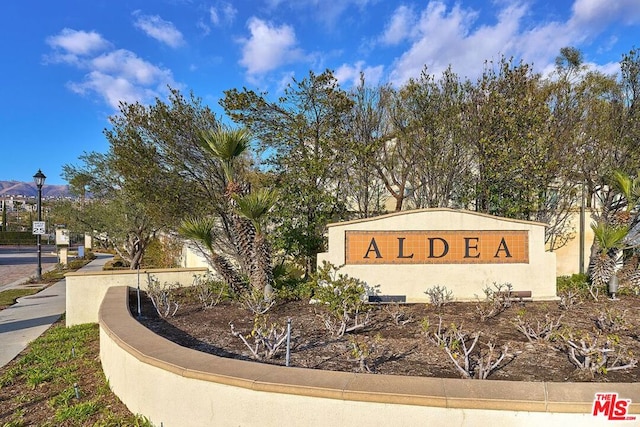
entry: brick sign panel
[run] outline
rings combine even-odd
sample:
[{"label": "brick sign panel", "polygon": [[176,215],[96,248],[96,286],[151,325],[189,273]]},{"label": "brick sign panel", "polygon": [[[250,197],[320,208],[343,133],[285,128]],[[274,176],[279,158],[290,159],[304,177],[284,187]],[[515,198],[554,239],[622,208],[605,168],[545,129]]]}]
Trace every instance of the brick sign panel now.
[{"label": "brick sign panel", "polygon": [[528,231],[493,231],[489,230],[473,231],[429,230],[427,231],[346,231],[345,240],[345,264],[450,264],[529,263]]}]

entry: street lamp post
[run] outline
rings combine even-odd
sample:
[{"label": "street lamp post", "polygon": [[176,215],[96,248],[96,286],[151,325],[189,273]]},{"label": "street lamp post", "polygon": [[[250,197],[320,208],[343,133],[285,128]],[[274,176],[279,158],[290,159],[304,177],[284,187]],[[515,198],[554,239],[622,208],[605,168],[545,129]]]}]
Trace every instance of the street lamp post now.
[{"label": "street lamp post", "polygon": [[[37,208],[37,219],[39,222],[43,219],[41,218],[42,198],[42,188],[44,184],[46,177],[39,169],[33,177],[36,185],[38,189]],[[42,277],[42,261],[41,254],[42,256],[41,245],[41,234],[37,234],[37,265],[36,278],[39,282]]]}]

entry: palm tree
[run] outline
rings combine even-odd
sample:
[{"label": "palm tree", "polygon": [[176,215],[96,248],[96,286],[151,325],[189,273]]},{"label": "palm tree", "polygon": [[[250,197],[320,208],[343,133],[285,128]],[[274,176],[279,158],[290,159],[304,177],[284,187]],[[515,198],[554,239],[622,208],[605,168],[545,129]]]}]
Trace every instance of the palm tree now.
[{"label": "palm tree", "polygon": [[[228,215],[231,225],[231,237],[239,256],[239,263],[248,277],[252,288],[264,291],[266,298],[270,297],[273,275],[271,267],[271,252],[264,230],[264,217],[277,201],[275,192],[264,189],[253,191],[246,185],[239,181],[235,165],[250,145],[251,137],[247,130],[222,128],[203,132],[200,136],[200,143],[205,151],[221,162],[227,183],[225,193],[229,209]],[[225,258],[216,254],[213,247],[214,223],[192,221],[184,231],[204,244],[212,254],[211,262],[217,270],[231,285],[231,281],[238,282],[240,275]]]},{"label": "palm tree", "polygon": [[243,129],[232,129],[223,127],[216,129],[210,129],[201,133],[200,138],[200,143],[204,150],[215,158],[221,161],[227,183],[225,191],[225,195],[229,206],[229,215],[232,231],[232,242],[237,249],[240,258],[239,261],[243,269],[249,277],[253,274],[252,267],[254,263],[251,260],[255,236],[255,228],[250,221],[237,215],[235,211],[235,202],[233,198],[236,195],[242,195],[249,192],[248,186],[243,187],[237,180],[235,164],[249,147],[251,139],[249,132]]},{"label": "palm tree", "polygon": [[640,272],[638,269],[638,256],[636,248],[640,245],[640,226],[638,219],[637,211],[632,213],[637,208],[640,203],[640,175],[634,178],[627,174],[620,171],[615,171],[613,175],[613,186],[617,189],[621,196],[619,204],[624,203],[624,210],[616,212],[613,218],[613,223],[625,226],[628,229],[623,242],[626,248],[632,250],[624,252],[623,266],[617,274],[620,280],[621,286],[632,287],[637,291],[640,287]]},{"label": "palm tree", "polygon": [[592,286],[596,291],[591,294],[597,299],[597,289],[608,284],[609,280],[615,273],[619,250],[621,249],[628,232],[628,226],[613,226],[602,222],[598,222],[591,225],[594,235],[594,239],[597,246],[598,252],[592,260],[592,264],[590,268],[590,274]]},{"label": "palm tree", "polygon": [[214,246],[214,239],[216,226],[214,218],[192,218],[183,221],[179,230],[180,234],[205,246],[206,252],[202,247],[198,246],[208,261],[221,276],[230,287],[234,293],[240,294],[247,289],[247,285],[235,268],[226,258],[218,253]]},{"label": "palm tree", "polygon": [[271,266],[271,253],[269,245],[264,232],[264,220],[267,214],[275,204],[277,199],[277,195],[275,191],[263,188],[243,196],[238,196],[234,197],[237,207],[238,213],[251,222],[256,231],[253,244],[251,261],[253,261],[252,273],[251,278],[252,286],[264,290],[266,299],[270,297],[273,278],[273,274]]}]

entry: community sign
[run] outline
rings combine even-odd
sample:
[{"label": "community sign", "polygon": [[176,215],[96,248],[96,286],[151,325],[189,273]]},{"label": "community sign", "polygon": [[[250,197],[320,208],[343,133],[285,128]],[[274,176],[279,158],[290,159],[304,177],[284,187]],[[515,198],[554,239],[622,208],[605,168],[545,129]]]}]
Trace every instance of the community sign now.
[{"label": "community sign", "polygon": [[329,251],[318,255],[319,265],[326,261],[341,267],[340,272],[363,280],[376,295],[406,302],[428,301],[426,291],[434,286],[445,287],[456,300],[471,300],[484,296],[484,289],[509,284],[513,290],[530,292],[534,299],[552,299],[556,297],[555,272],[555,254],[545,251],[545,224],[502,218],[463,210],[443,209],[426,209],[395,213],[368,219],[332,224],[328,226]]}]

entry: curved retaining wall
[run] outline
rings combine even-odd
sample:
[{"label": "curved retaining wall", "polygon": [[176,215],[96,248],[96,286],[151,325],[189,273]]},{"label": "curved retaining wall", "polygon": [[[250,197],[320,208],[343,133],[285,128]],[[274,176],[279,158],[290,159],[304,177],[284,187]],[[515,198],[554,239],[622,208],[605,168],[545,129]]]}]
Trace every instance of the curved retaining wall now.
[{"label": "curved retaining wall", "polygon": [[[144,415],[156,425],[165,427],[240,426],[353,426],[483,426],[487,425],[520,426],[563,425],[600,426],[611,423],[602,415],[592,416],[594,393],[615,392],[622,398],[640,402],[640,389],[637,384],[555,383],[449,379],[348,373],[277,366],[223,358],[182,347],[155,334],[133,319],[128,310],[128,287],[111,287],[106,293],[99,312],[100,334],[100,355],[104,371],[112,389],[132,412]],[[631,416],[640,412],[640,403],[632,403],[628,411]],[[637,421],[616,421],[614,425],[636,425]]]},{"label": "curved retaining wall", "polygon": [[73,272],[65,274],[66,282],[66,325],[71,326],[86,323],[98,323],[98,312],[104,296],[109,288],[115,286],[129,286],[135,288],[139,285],[142,290],[146,290],[151,276],[163,283],[192,283],[195,275],[205,274],[208,270],[204,268],[181,268],[179,269],[152,269],[134,270],[84,271]]}]

